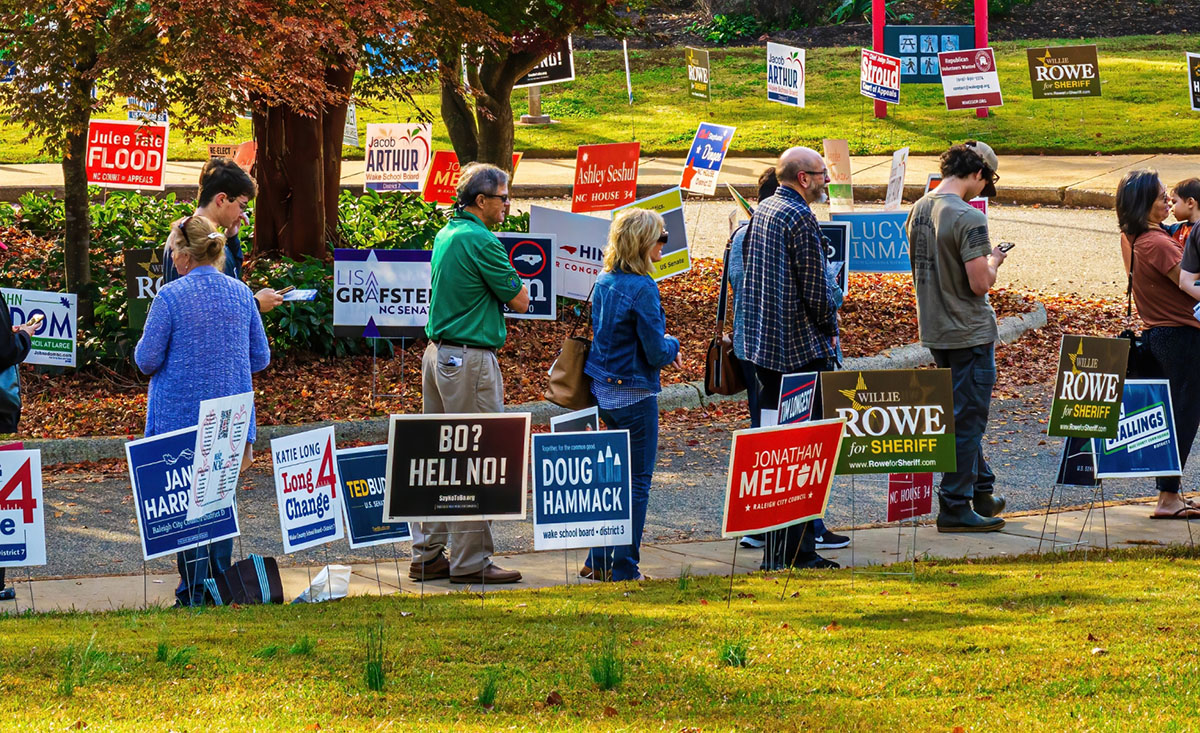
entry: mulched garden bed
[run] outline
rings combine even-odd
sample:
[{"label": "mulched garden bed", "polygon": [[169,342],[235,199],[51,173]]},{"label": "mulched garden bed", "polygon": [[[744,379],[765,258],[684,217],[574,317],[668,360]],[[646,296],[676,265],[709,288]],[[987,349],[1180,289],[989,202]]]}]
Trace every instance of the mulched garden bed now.
[{"label": "mulched garden bed", "polygon": [[[283,358],[254,378],[259,425],[300,424],[324,420],[346,420],[420,411],[420,355],[426,344],[422,339],[388,358],[379,358],[377,392],[388,395],[371,404],[372,364],[369,356],[328,359]],[[144,428],[147,379],[102,369],[51,375],[26,367],[22,376],[25,405],[21,423],[20,437],[41,438],[139,434]],[[902,275],[863,275],[853,275],[840,320],[846,356],[870,355],[918,340],[910,276]],[[669,331],[683,342],[683,369],[663,371],[664,383],[695,380],[702,377],[706,345],[713,331],[720,262],[700,258],[690,273],[662,282],[661,290]],[[513,404],[540,399],[548,369],[574,319],[562,313],[558,322],[509,322],[508,343],[499,355],[505,379],[506,403]],[[1034,309],[1033,295],[1023,292],[1000,290],[991,299],[1000,317]]]},{"label": "mulched garden bed", "polygon": [[[1072,2],[1057,0],[1034,0],[1027,4],[1017,4],[1006,14],[991,13],[989,19],[989,39],[993,41],[1051,38],[1084,38],[1115,37],[1139,34],[1187,33],[1200,31],[1200,15],[1194,4],[1175,2],[1151,2],[1147,0],[1079,0]],[[766,39],[811,48],[842,46],[872,46],[872,28],[868,21],[770,32],[759,37],[746,37],[727,44],[714,44],[684,30],[694,23],[708,21],[696,2],[688,6],[678,7],[651,7],[642,12],[642,33],[629,39],[630,47],[649,48],[692,46],[705,47],[761,46]],[[891,7],[898,14],[912,14],[912,24],[969,24],[973,22],[973,3],[968,0],[949,2],[945,0],[902,0]],[[620,49],[621,41],[602,36],[592,38],[576,37],[575,48]]]}]

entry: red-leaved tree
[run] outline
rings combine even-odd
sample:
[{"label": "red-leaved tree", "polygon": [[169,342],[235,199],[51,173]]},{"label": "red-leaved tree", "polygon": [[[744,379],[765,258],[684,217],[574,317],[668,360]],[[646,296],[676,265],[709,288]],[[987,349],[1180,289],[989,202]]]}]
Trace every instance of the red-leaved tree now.
[{"label": "red-leaved tree", "polygon": [[[514,84],[560,46],[561,41],[585,26],[618,34],[626,31],[627,21],[616,12],[629,4],[615,0],[530,0],[523,2],[508,0],[460,0],[464,5],[487,15],[496,30],[508,38],[509,42],[502,45],[464,50],[461,41],[446,36],[439,50],[441,103],[441,115],[459,160],[464,163],[474,161],[487,162],[511,171],[514,125],[511,97]],[[464,54],[468,89],[463,88]]]},{"label": "red-leaved tree", "polygon": [[[327,257],[328,243],[337,239],[337,203],[341,179],[341,151],[347,104],[352,98],[409,100],[422,82],[421,75],[401,72],[408,65],[424,66],[433,62],[444,39],[487,46],[499,44],[486,15],[455,3],[436,0],[237,0],[151,0],[164,30],[168,28],[173,61],[184,74],[203,80],[210,94],[225,99],[227,123],[240,105],[252,108],[254,135],[258,145],[255,247],[258,252],[278,251],[291,256]],[[371,45],[374,76],[357,75],[366,45]]]}]

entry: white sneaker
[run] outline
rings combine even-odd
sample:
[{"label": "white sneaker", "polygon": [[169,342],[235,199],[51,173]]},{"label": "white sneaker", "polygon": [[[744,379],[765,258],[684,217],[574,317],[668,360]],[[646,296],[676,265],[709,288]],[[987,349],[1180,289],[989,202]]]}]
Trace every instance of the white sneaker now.
[{"label": "white sneaker", "polygon": [[765,545],[765,541],[763,540],[761,535],[744,535],[739,542],[739,547],[746,549],[754,549],[761,548]]}]

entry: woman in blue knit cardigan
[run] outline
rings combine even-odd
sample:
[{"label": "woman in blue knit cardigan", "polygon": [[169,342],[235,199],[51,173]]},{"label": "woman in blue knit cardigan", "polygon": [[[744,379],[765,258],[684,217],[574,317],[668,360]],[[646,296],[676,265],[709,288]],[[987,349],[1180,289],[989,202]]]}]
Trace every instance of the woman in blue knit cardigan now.
[{"label": "woman in blue knit cardigan", "polygon": [[[177,239],[171,256],[180,278],[162,286],[150,307],[143,335],[135,350],[135,360],[141,372],[151,375],[145,432],[147,437],[197,425],[200,401],[252,391],[251,374],[265,368],[270,362],[270,353],[259,310],[248,286],[222,272],[226,238],[210,219],[192,215],[178,224],[184,236]],[[229,539],[177,554],[181,581],[176,593],[179,605],[198,605],[204,603],[204,578],[223,572],[230,566],[233,540]],[[250,463],[256,430],[252,416],[243,467]]]}]

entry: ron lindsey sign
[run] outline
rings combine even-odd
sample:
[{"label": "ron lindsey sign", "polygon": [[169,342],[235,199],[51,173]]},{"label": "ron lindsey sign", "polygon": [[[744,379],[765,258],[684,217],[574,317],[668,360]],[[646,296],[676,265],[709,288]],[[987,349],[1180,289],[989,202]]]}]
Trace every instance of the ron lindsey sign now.
[{"label": "ron lindsey sign", "polygon": [[1080,46],[1028,48],[1027,54],[1033,99],[1101,96],[1101,85],[1098,73],[1098,62],[1097,45]]},{"label": "ron lindsey sign", "polygon": [[824,414],[846,420],[844,444],[837,469],[837,474],[856,474],[955,471],[956,467],[952,382],[949,369],[898,370],[821,372],[819,380]]},{"label": "ron lindsey sign", "polygon": [[1104,438],[1115,438],[1117,434],[1120,408],[1127,365],[1129,343],[1128,339],[1064,335],[1061,343],[1059,365],[1047,434],[1053,436]]}]

